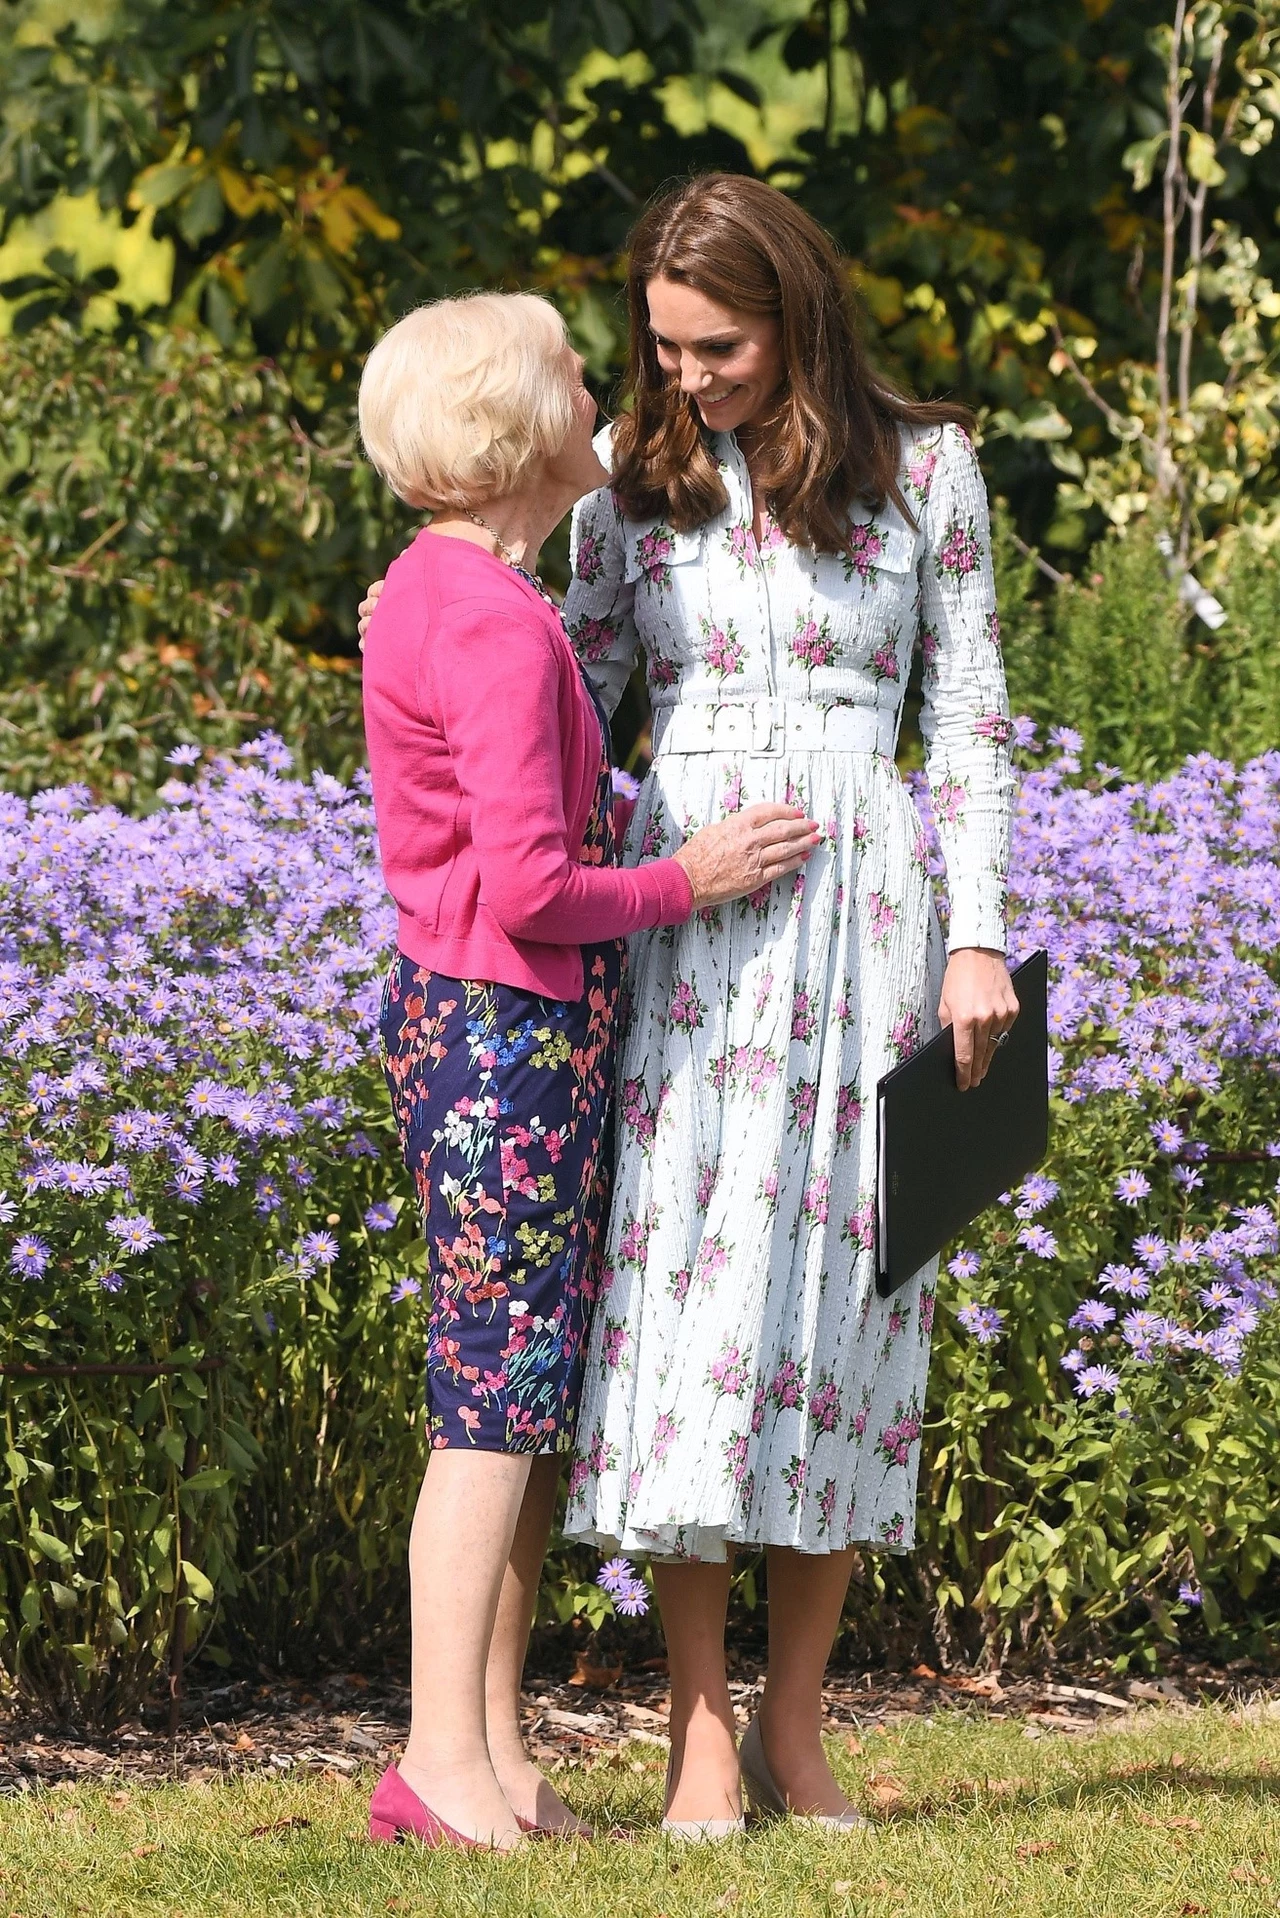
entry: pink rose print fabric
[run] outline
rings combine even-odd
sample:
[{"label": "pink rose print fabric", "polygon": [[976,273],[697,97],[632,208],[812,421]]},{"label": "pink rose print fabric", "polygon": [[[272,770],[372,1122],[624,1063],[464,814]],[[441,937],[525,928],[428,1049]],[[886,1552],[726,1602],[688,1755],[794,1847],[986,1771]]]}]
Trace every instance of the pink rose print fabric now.
[{"label": "pink rose print fabric", "polygon": [[933,1035],[946,951],[923,855],[920,819],[890,757],[864,750],[668,752],[660,745],[666,716],[686,703],[712,708],[764,700],[872,708],[898,719],[915,651],[921,653],[928,780],[947,864],[950,945],[1003,948],[1010,806],[1009,719],[995,612],[986,495],[967,438],[950,426],[903,436],[900,484],[909,511],[854,502],[844,555],[792,548],[769,519],[757,544],[749,476],[733,437],[712,436],[728,503],[694,532],[624,518],[607,489],[578,507],[566,624],[607,706],[615,705],[640,654],[648,675],[659,751],[630,821],[625,859],[667,855],[695,828],[759,800],[792,800],[821,822],[821,844],[801,877],[631,940],[618,1095],[615,1199],[586,1369],[565,1532],[608,1550],[720,1561],[732,1545],[778,1544],[820,1554],[856,1543],[895,1552],[910,1550],[937,1275],[933,1264],[887,1301],[874,1290],[876,1081]]}]

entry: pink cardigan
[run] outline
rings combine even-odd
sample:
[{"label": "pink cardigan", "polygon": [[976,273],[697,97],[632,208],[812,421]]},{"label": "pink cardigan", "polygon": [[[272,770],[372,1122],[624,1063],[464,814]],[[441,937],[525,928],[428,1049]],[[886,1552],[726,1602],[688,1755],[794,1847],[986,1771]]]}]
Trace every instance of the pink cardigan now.
[{"label": "pink cardigan", "polygon": [[363,673],[364,720],[382,865],[387,885],[399,909],[399,947],[407,956],[450,977],[498,982],[553,998],[577,1001],[583,993],[582,946],[646,927],[685,921],[692,910],[692,891],[683,869],[671,858],[624,870],[582,862],[583,838],[600,769],[600,723],[556,610],[525,581],[478,545],[425,530],[389,568],[386,584],[367,633]]}]

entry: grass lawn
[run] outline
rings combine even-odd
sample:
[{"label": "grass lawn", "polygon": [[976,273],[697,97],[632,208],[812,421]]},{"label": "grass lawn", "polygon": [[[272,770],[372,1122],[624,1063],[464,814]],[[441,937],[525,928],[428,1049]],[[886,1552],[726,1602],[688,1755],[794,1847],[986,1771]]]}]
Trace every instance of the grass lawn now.
[{"label": "grass lawn", "polygon": [[986,1723],[957,1711],[832,1746],[843,1783],[877,1819],[876,1829],[829,1839],[781,1822],[722,1845],[694,1850],[668,1844],[657,1831],[664,1758],[654,1747],[633,1746],[568,1775],[566,1795],[589,1818],[630,1828],[631,1842],[541,1843],[505,1859],[366,1845],[362,1834],[371,1779],[244,1777],[233,1782],[120,1790],[108,1784],[61,1787],[0,1801],[0,1918],[260,1915],[521,1918],[701,1918],[724,1911],[738,1918],[863,1918],[1179,1918],[1272,1918],[1280,1909],[1280,1706],[1142,1712],[1118,1728],[1078,1737],[1027,1734],[1020,1722]]}]

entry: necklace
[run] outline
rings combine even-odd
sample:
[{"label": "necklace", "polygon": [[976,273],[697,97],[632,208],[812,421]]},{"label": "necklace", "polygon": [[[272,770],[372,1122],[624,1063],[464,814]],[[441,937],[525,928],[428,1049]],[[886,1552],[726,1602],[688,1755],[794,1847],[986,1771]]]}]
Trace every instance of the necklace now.
[{"label": "necklace", "polygon": [[507,566],[514,566],[518,563],[502,535],[486,520],[472,509],[463,509],[465,517],[472,523],[488,533],[495,542],[496,554]]},{"label": "necklace", "polygon": [[554,604],[541,579],[518,561],[502,536],[490,523],[477,513],[469,509],[463,509],[465,517],[490,535],[495,543],[495,555],[510,569],[527,581],[544,598]]}]

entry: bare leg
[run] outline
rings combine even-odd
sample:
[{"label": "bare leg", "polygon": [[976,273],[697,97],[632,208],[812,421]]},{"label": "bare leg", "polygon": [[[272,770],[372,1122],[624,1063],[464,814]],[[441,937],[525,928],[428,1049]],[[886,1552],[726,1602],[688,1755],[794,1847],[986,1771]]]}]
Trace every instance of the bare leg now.
[{"label": "bare leg", "polygon": [[527,1822],[545,1828],[590,1835],[590,1828],[577,1819],[529,1758],[523,1742],[519,1718],[521,1681],[556,1498],[560,1459],[553,1456],[534,1457],[501,1589],[486,1673],[487,1742],[494,1772],[512,1810]]},{"label": "bare leg", "polygon": [[832,1775],[821,1742],[823,1677],[840,1618],[854,1559],[853,1548],[828,1555],[804,1555],[790,1548],[767,1549],[769,1666],[760,1712],[760,1727],[767,1763],[777,1785],[794,1811],[838,1815],[850,1807]]},{"label": "bare leg", "polygon": [[410,1737],[399,1770],[406,1783],[441,1818],[463,1834],[505,1848],[520,1841],[519,1825],[494,1772],[486,1740],[485,1674],[503,1580],[515,1536],[531,1462],[528,1457],[450,1447],[432,1453],[420,1493],[410,1537],[412,1648],[412,1700]]},{"label": "bare leg", "polygon": [[732,1569],[732,1558],[724,1564],[653,1563],[653,1574],[667,1643],[671,1683],[670,1759],[668,1815],[677,1820],[705,1821],[739,1817],[742,1809],[733,1711],[727,1685],[724,1649],[725,1622]]}]

